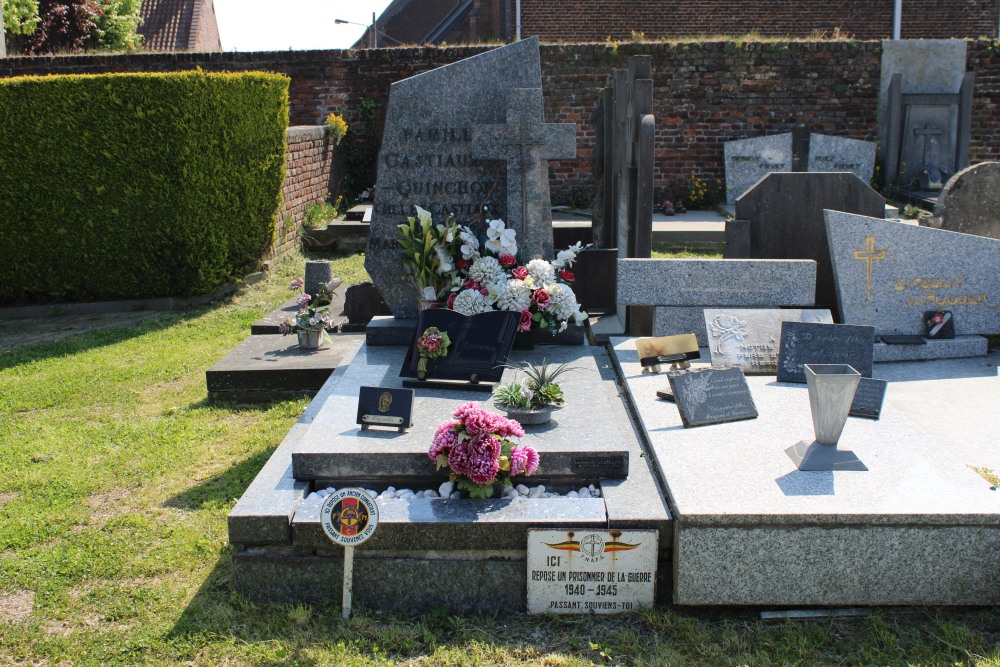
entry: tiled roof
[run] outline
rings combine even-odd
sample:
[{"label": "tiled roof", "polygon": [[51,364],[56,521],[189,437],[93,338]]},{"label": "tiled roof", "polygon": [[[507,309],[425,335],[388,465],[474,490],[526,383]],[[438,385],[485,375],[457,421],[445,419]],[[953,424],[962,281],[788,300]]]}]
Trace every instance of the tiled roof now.
[{"label": "tiled roof", "polygon": [[145,37],[145,46],[148,50],[161,51],[220,51],[221,47],[214,7],[212,0],[143,0],[141,10],[143,22],[138,31]]}]

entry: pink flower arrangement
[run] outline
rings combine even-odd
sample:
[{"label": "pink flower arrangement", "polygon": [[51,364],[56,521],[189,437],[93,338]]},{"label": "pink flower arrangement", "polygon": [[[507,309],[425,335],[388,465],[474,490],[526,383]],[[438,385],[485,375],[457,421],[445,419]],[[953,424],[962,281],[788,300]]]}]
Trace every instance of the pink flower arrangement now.
[{"label": "pink flower arrangement", "polygon": [[524,437],[524,430],[518,422],[487,411],[474,402],[469,402],[456,409],[452,418],[441,423],[436,430],[428,454],[429,458],[436,463],[438,469],[450,468],[450,478],[458,488],[466,490],[471,498],[486,498],[492,496],[494,484],[499,483],[505,486],[511,486],[511,476],[516,475],[531,476],[538,469],[539,459],[537,451],[530,446],[516,444],[510,439]]}]

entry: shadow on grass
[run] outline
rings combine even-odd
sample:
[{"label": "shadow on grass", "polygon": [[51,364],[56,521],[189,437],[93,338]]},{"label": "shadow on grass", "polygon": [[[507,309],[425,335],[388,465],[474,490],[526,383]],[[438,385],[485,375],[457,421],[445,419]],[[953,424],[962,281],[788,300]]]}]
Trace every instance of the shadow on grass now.
[{"label": "shadow on grass", "polygon": [[274,452],[275,447],[270,447],[258,453],[167,500],[164,505],[168,507],[189,511],[205,508],[225,506],[240,498]]}]

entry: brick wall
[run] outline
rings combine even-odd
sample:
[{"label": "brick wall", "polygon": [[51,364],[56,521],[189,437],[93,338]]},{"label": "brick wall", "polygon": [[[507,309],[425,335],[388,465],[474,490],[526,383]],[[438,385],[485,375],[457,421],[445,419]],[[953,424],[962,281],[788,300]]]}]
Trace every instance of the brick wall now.
[{"label": "brick wall", "polygon": [[[751,33],[781,37],[810,37],[822,32],[831,35],[837,30],[842,34],[859,39],[892,38],[895,0],[700,0],[521,0],[522,37],[537,36],[548,42],[582,42],[631,39],[632,31],[642,32],[648,40],[707,35],[745,35]],[[996,36],[1000,11],[997,0],[907,0],[903,5],[901,36],[906,39]]]},{"label": "brick wall", "polygon": [[294,126],[287,129],[286,177],[282,189],[283,208],[278,217],[274,241],[271,251],[271,255],[281,255],[299,247],[303,219],[308,204],[325,202],[330,191],[331,179],[335,177],[335,148],[327,138],[325,126]]}]

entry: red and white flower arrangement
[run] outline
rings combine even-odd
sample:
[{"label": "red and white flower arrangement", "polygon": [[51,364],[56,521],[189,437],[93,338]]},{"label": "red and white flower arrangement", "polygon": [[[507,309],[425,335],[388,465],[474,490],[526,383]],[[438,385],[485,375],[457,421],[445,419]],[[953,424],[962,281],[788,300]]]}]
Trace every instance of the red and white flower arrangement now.
[{"label": "red and white flower arrangement", "polygon": [[453,418],[442,423],[438,426],[428,453],[429,458],[436,463],[438,469],[449,468],[451,481],[460,489],[466,490],[471,498],[487,498],[492,496],[494,484],[511,487],[511,477],[519,475],[530,476],[538,469],[539,455],[531,446],[516,444],[511,438],[524,437],[524,430],[518,422],[487,411],[475,402],[469,402],[456,409]]}]

